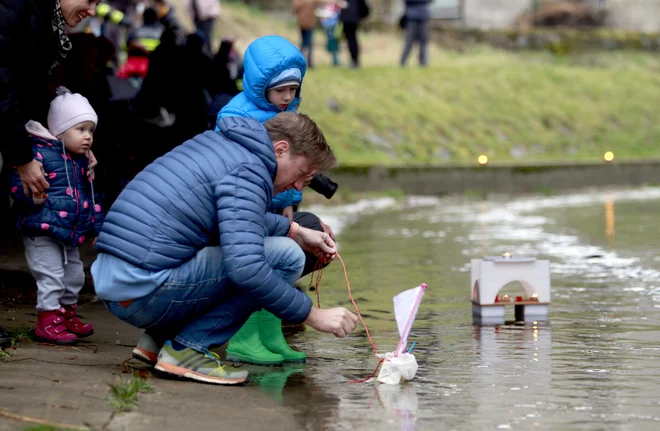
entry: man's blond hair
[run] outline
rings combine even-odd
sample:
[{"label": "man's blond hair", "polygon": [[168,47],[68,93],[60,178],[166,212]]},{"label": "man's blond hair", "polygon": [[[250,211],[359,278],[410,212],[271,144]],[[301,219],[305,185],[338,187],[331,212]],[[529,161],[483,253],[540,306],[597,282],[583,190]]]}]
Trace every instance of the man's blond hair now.
[{"label": "man's blond hair", "polygon": [[291,153],[293,157],[303,156],[310,162],[312,167],[318,172],[322,172],[335,166],[337,162],[336,157],[327,142],[322,132],[315,122],[305,114],[300,114],[292,112],[282,112],[265,122],[264,125],[268,131],[269,135],[273,142],[284,141],[289,143]]}]

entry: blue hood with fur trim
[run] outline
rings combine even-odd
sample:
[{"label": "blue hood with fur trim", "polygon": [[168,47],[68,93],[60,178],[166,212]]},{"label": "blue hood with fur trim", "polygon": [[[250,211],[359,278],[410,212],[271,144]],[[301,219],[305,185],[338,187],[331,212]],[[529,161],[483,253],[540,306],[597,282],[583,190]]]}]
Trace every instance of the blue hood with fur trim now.
[{"label": "blue hood with fur trim", "polygon": [[292,43],[280,36],[264,36],[256,40],[249,45],[244,56],[243,92],[234,97],[219,113],[217,120],[229,116],[237,116],[254,118],[262,123],[283,111],[266,100],[266,94],[267,89],[272,80],[276,78],[283,81],[287,78],[280,75],[291,69],[299,69],[301,85],[298,90],[296,97],[288,107],[286,111],[295,111],[300,101],[300,95],[302,84],[306,71],[306,62],[304,56]]}]

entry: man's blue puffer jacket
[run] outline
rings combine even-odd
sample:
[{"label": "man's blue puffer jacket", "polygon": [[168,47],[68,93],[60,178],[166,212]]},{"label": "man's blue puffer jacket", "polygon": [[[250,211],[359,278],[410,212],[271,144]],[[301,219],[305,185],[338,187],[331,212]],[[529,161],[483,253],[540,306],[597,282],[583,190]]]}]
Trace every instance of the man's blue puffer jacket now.
[{"label": "man's blue puffer jacket", "polygon": [[274,149],[266,129],[257,121],[249,118],[229,117],[218,121],[219,131],[208,131],[185,142],[149,165],[127,185],[108,212],[96,246],[99,251],[113,255],[141,268],[156,271],[180,266],[206,246],[220,245],[231,282],[238,288],[244,290],[265,308],[286,321],[301,322],[307,318],[312,306],[310,298],[287,283],[265,261],[264,240],[266,236],[286,236],[291,225],[288,218],[267,212],[273,193],[273,181],[277,168]]}]

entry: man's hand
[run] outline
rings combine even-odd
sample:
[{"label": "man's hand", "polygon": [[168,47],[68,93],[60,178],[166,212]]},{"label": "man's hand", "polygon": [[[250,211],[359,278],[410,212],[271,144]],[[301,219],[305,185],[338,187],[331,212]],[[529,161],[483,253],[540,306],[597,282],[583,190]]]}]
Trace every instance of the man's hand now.
[{"label": "man's hand", "polygon": [[320,220],[319,221],[322,227],[323,232],[327,233],[333,241],[336,241],[335,238],[334,234],[330,226],[325,224]]},{"label": "man's hand", "polygon": [[50,186],[45,177],[45,172],[41,163],[33,159],[32,161],[26,164],[18,166],[17,170],[23,185],[23,189],[26,196],[30,196],[33,193],[41,195]]},{"label": "man's hand", "polygon": [[282,215],[286,217],[291,221],[293,221],[293,206],[288,206],[282,210]]},{"label": "man's hand", "polygon": [[91,150],[88,150],[87,155],[89,161],[88,168],[90,169],[94,169],[98,164],[98,162],[94,154]]},{"label": "man's hand", "polygon": [[325,232],[321,232],[308,228],[300,227],[298,232],[294,240],[300,245],[302,249],[313,254],[325,263],[332,261],[335,257],[337,253],[336,248],[336,244],[329,234]]},{"label": "man's hand", "polygon": [[349,334],[355,329],[358,319],[356,315],[343,307],[327,309],[312,308],[308,317],[304,323],[321,332],[333,334],[340,339]]},{"label": "man's hand", "polygon": [[88,165],[87,174],[90,180],[95,180],[95,176],[94,169],[98,164],[98,162],[95,156],[91,150],[87,150],[87,157],[89,161]]}]

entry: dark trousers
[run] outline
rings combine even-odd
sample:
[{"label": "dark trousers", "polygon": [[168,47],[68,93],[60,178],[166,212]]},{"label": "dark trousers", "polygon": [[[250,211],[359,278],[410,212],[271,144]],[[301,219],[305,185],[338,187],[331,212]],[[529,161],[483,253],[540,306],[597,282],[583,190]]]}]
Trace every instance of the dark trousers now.
[{"label": "dark trousers", "polygon": [[206,43],[205,45],[208,51],[208,53],[212,54],[212,41],[213,29],[215,18],[211,18],[206,20],[200,21],[202,20],[195,20],[196,29],[205,35],[206,39]]},{"label": "dark trousers", "polygon": [[[305,212],[294,212],[293,221],[297,223],[301,226],[307,228],[319,231],[323,231],[320,218],[313,213]],[[305,251],[305,265],[301,277],[310,274],[314,269],[319,259],[311,253]],[[325,263],[322,267],[328,266]]]},{"label": "dark trousers", "polygon": [[300,50],[306,58],[308,68],[313,68],[312,56],[313,42],[313,35],[314,29],[307,30],[301,29],[301,43]]},{"label": "dark trousers", "polygon": [[355,67],[359,67],[359,45],[357,39],[357,35],[358,23],[343,23],[343,32],[347,42],[351,57],[352,61],[352,65]]},{"label": "dark trousers", "polygon": [[419,46],[419,63],[422,67],[427,65],[427,53],[428,31],[428,20],[408,20],[406,24],[406,30],[405,43],[401,59],[401,65],[404,66],[415,42],[418,42]]}]

